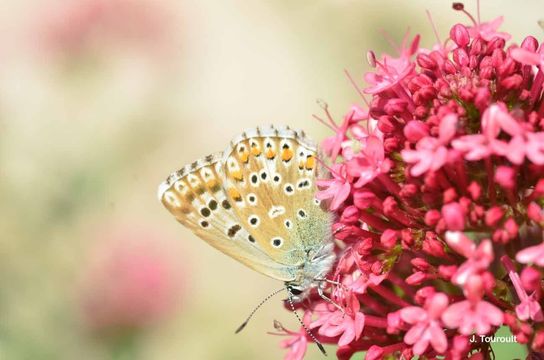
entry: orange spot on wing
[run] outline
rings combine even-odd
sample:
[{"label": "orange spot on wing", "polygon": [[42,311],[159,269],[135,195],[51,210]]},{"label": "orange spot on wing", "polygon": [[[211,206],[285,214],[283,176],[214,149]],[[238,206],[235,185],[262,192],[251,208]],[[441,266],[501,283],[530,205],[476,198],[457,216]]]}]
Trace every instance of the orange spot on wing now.
[{"label": "orange spot on wing", "polygon": [[247,163],[249,160],[249,151],[245,150],[246,151],[241,152],[239,158],[242,163]]},{"label": "orange spot on wing", "polygon": [[214,179],[207,181],[206,185],[212,192],[216,192],[220,190],[220,184]]},{"label": "orange spot on wing", "polygon": [[232,178],[238,181],[242,181],[243,179],[243,175],[241,170],[237,170],[232,172],[229,174],[233,177]]},{"label": "orange spot on wing", "polygon": [[310,155],[310,156],[307,157],[306,164],[305,166],[307,170],[312,170],[315,166],[315,157],[314,157]]},{"label": "orange spot on wing", "polygon": [[293,156],[293,151],[289,149],[284,149],[281,156],[283,161],[290,161]]},{"label": "orange spot on wing", "polygon": [[231,198],[236,201],[241,201],[242,199],[241,195],[237,189],[232,187],[233,188],[229,188],[227,192],[230,198]]},{"label": "orange spot on wing", "polygon": [[267,159],[274,159],[275,155],[276,155],[275,150],[274,152],[271,148],[267,149],[266,154]]},{"label": "orange spot on wing", "polygon": [[261,150],[259,146],[256,144],[252,144],[251,149],[251,154],[254,156],[259,156],[261,154]]}]

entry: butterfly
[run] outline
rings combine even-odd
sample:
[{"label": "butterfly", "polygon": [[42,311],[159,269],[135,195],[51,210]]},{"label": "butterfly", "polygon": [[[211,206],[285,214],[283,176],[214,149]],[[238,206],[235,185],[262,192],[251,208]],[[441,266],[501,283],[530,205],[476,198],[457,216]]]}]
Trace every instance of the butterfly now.
[{"label": "butterfly", "polygon": [[307,297],[313,288],[317,288],[320,295],[329,300],[323,293],[325,277],[331,269],[335,259],[332,229],[333,215],[315,196],[318,173],[317,146],[301,131],[296,131],[286,127],[275,127],[269,126],[247,130],[231,141],[225,151],[207,156],[188,165],[173,173],[159,187],[158,198],[176,219],[213,247],[254,270],[285,283],[291,302],[299,302]]}]

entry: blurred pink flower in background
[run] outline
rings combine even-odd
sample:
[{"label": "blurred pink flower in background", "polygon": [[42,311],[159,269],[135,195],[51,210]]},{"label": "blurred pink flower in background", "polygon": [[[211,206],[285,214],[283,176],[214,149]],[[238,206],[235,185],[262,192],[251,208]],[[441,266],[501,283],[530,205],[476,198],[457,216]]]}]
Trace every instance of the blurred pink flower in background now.
[{"label": "blurred pink flower in background", "polygon": [[181,266],[182,260],[172,251],[171,246],[163,237],[161,233],[135,226],[125,225],[103,231],[96,240],[95,248],[91,251],[89,261],[85,268],[83,277],[81,306],[86,324],[92,329],[100,331],[131,329],[142,328],[155,323],[174,313],[179,305],[182,293],[183,275]]},{"label": "blurred pink flower in background", "polygon": [[170,13],[164,3],[150,0],[82,0],[78,1],[50,1],[37,8],[37,19],[31,31],[39,47],[48,51],[70,54],[75,54],[92,48],[111,45],[112,49],[123,47],[135,47],[144,52],[152,54],[169,43],[168,37],[172,34]]}]

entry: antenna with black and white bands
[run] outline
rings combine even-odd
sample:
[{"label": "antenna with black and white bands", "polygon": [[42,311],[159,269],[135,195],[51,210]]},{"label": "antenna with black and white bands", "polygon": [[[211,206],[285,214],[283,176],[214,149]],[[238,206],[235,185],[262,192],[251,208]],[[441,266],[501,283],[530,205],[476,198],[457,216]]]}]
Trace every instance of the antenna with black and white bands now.
[{"label": "antenna with black and white bands", "polygon": [[299,322],[302,326],[306,332],[315,343],[323,355],[328,356],[323,346],[319,340],[315,336],[307,326],[302,320],[296,311],[294,306],[292,289],[288,285],[287,287],[279,289],[275,291],[263,299],[254,309],[247,318],[237,329],[234,333],[238,333],[243,330],[253,316],[259,308],[271,298],[282,291],[287,290],[288,296],[288,301],[292,310],[296,317]]},{"label": "antenna with black and white bands", "polygon": [[275,291],[263,299],[260,304],[255,307],[254,309],[246,319],[237,329],[234,333],[238,333],[243,330],[253,316],[259,308],[271,298],[277,294],[287,289],[282,287],[281,289]]}]

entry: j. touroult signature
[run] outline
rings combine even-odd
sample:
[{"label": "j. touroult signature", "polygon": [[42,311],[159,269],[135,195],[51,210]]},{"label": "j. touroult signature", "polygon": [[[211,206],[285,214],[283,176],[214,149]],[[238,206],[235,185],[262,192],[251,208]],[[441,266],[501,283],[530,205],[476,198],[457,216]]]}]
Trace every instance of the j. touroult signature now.
[{"label": "j. touroult signature", "polygon": [[504,336],[493,336],[479,335],[473,334],[470,338],[470,342],[473,343],[477,342],[492,343],[512,343],[517,342],[517,337],[516,335]]}]

